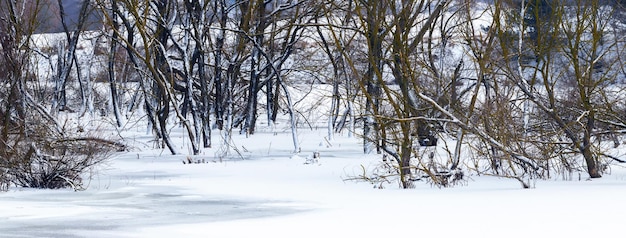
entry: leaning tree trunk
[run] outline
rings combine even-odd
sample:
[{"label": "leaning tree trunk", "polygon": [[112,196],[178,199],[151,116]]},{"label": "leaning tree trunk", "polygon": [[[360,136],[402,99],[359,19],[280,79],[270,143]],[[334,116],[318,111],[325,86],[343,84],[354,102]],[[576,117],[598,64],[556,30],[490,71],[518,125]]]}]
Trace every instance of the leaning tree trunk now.
[{"label": "leaning tree trunk", "polygon": [[[284,84],[280,83],[280,84],[284,91],[286,100],[287,100],[287,107],[290,119],[291,130],[292,134],[292,140],[294,148],[294,149],[293,153],[297,153],[300,152],[298,136],[297,128],[297,124],[294,111],[293,104],[290,94],[287,87]],[[278,80],[279,82],[280,80],[280,76],[277,76]]]}]

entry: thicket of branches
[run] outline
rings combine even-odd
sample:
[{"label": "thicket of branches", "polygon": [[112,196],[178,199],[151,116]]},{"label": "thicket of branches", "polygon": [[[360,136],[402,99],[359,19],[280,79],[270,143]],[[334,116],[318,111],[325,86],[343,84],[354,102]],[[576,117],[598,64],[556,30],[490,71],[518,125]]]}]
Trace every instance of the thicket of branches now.
[{"label": "thicket of branches", "polygon": [[[623,162],[611,147],[619,147],[626,127],[625,80],[623,53],[624,9],[621,1],[500,0],[482,1],[458,0],[299,0],[154,0],[150,1],[106,0],[83,1],[74,25],[64,20],[62,1],[10,1],[4,5],[16,7],[22,28],[16,34],[18,20],[3,10],[3,66],[11,73],[3,79],[2,111],[4,144],[9,145],[38,123],[48,125],[63,115],[93,116],[97,114],[113,118],[115,127],[121,128],[137,114],[144,115],[159,146],[174,154],[179,153],[169,135],[172,123],[181,124],[190,142],[190,153],[199,154],[202,149],[214,146],[212,131],[217,131],[221,147],[217,156],[228,157],[233,149],[232,132],[254,136],[260,124],[274,130],[279,119],[286,118],[293,137],[293,151],[299,151],[298,128],[309,119],[298,107],[293,94],[301,86],[328,87],[328,139],[332,140],[334,134],[345,130],[363,137],[363,153],[381,153],[381,166],[358,177],[376,183],[398,181],[401,187],[410,189],[415,181],[424,180],[440,186],[449,186],[462,181],[469,174],[484,174],[513,178],[528,186],[531,179],[559,177],[570,179],[581,173],[598,179],[614,161]],[[37,9],[52,9],[55,5],[65,34],[57,43],[45,45],[35,41]],[[52,140],[72,143],[59,132]],[[88,19],[101,19],[94,24]]]},{"label": "thicket of branches", "polygon": [[124,149],[124,145],[101,137],[95,132],[85,132],[80,128],[67,123],[60,124],[55,114],[44,107],[51,105],[46,104],[37,97],[40,84],[33,62],[34,48],[32,38],[37,26],[35,21],[39,7],[31,2],[23,2],[3,1],[0,5],[2,15],[0,17],[0,69],[3,73],[0,78],[0,190],[5,190],[14,185],[25,187],[54,189],[70,187],[81,190],[85,173],[108,158],[111,152]]}]

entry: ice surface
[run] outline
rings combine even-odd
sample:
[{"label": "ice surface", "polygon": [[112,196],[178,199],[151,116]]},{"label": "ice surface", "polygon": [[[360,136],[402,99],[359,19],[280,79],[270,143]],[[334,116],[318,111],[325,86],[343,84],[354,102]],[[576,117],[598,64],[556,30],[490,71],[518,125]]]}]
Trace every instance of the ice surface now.
[{"label": "ice surface", "polygon": [[[206,164],[183,164],[184,156],[172,156],[157,150],[145,150],[118,154],[107,166],[95,171],[87,191],[14,189],[0,194],[0,237],[360,237],[419,236],[468,237],[577,237],[618,234],[622,231],[626,209],[623,204],[626,193],[626,171],[618,165],[614,166],[611,173],[603,178],[587,181],[585,175],[581,175],[581,180],[565,181],[561,180],[537,181],[535,189],[522,189],[518,181],[473,175],[466,185],[442,189],[417,181],[415,189],[405,190],[398,189],[396,184],[386,184],[386,189],[374,189],[370,183],[356,183],[343,180],[361,173],[361,166],[372,166],[381,159],[376,155],[362,156],[358,139],[337,136],[331,147],[323,140],[324,130],[303,132],[302,151],[296,157],[286,152],[291,146],[288,133],[275,135],[262,133],[248,138],[237,138],[237,146],[246,148],[248,160],[235,157],[220,161],[211,154],[216,148],[208,149],[193,159],[204,159]],[[321,157],[317,164],[305,164],[306,159],[318,150]]]}]

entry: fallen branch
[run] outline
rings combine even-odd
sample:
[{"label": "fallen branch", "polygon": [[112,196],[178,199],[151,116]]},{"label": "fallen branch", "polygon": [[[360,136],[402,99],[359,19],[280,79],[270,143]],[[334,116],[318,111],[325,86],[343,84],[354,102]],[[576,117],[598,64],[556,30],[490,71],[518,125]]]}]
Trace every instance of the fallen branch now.
[{"label": "fallen branch", "polygon": [[599,154],[601,155],[614,160],[620,163],[626,163],[626,161],[618,158],[614,156],[603,153]]},{"label": "fallen branch", "polygon": [[484,175],[490,176],[503,178],[514,179],[520,182],[522,186],[524,189],[528,189],[531,188],[530,184],[530,180],[528,181],[524,181],[521,177],[517,176],[504,175],[492,174],[486,174]]},{"label": "fallen branch", "polygon": [[95,143],[108,145],[117,148],[117,151],[122,151],[126,150],[126,145],[118,142],[113,141],[100,138],[92,137],[82,137],[78,138],[69,138],[57,140],[52,143],[53,144],[59,143],[62,144],[69,142],[95,142]]}]

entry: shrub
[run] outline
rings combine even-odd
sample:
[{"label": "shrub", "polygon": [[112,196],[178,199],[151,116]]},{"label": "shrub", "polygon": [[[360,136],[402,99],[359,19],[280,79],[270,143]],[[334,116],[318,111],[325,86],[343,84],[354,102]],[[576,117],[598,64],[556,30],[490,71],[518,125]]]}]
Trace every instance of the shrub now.
[{"label": "shrub", "polygon": [[70,129],[64,128],[59,130],[48,121],[31,113],[28,124],[21,124],[18,130],[8,133],[0,144],[0,166],[2,174],[0,174],[0,189],[6,190],[11,185],[23,187],[53,189],[66,188],[70,187],[76,190],[82,189],[82,175],[94,166],[106,161],[114,151],[125,149],[122,144],[104,139],[96,136],[83,136],[77,137]]}]

